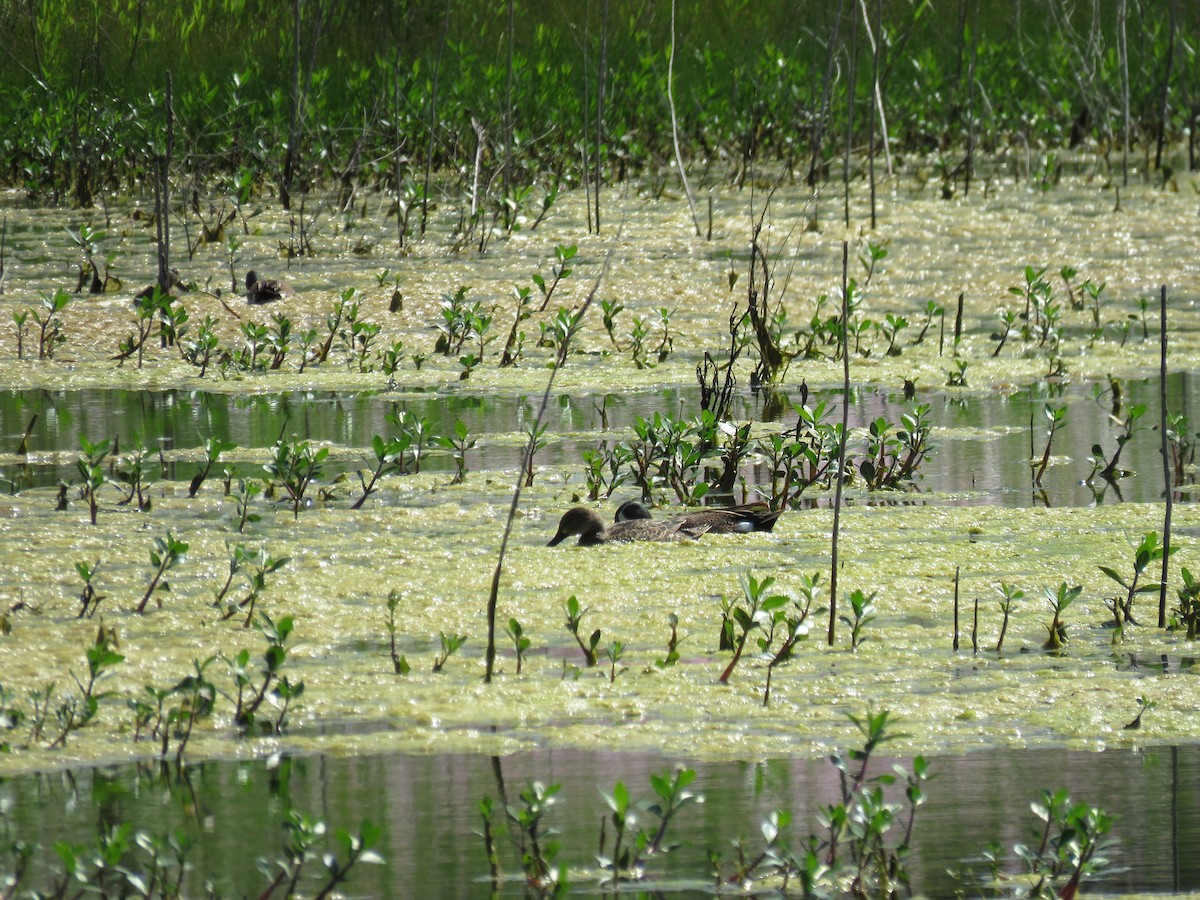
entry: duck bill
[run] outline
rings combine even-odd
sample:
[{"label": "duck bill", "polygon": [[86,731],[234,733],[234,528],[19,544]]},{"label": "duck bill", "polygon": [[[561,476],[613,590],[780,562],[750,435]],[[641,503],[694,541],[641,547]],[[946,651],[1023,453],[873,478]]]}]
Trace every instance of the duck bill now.
[{"label": "duck bill", "polygon": [[552,547],[557,545],[569,536],[559,531],[546,545]]}]

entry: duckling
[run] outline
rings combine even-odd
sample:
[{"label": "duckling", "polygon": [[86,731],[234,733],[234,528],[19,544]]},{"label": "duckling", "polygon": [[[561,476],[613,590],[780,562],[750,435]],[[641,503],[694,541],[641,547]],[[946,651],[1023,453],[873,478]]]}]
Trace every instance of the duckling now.
[{"label": "duckling", "polygon": [[561,518],[557,532],[547,546],[555,546],[570,536],[578,535],[580,546],[594,546],[602,544],[635,541],[676,541],[695,540],[707,531],[704,527],[685,529],[680,522],[666,520],[661,522],[644,519],[635,519],[617,522],[606,528],[602,519],[594,510],[583,507],[576,507],[567,511]]},{"label": "duckling", "polygon": [[[677,527],[685,531],[702,528],[708,533],[718,534],[758,532],[771,532],[783,510],[772,510],[764,500],[755,503],[726,507],[717,507],[694,510],[663,521],[676,523]],[[626,501],[616,511],[615,522],[653,521],[650,513],[639,501]]]}]

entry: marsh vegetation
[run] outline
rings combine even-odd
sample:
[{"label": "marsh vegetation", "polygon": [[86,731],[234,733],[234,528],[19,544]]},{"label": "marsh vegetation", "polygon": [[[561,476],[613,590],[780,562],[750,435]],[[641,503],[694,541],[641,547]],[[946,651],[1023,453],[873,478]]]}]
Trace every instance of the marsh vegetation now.
[{"label": "marsh vegetation", "polygon": [[[455,840],[486,843],[478,878],[497,892],[552,894],[668,876],[666,891],[752,882],[803,896],[905,894],[937,758],[979,750],[1159,748],[1196,743],[1190,671],[1198,629],[1195,364],[1200,348],[1196,254],[1197,10],[1182,3],[1083,10],[1046,0],[1013,21],[980,3],[758,3],[456,3],[99,6],[85,19],[54,3],[5,7],[0,116],[0,441],[0,773],[136,763],[137,783],[189,794],[188,771],[229,757],[552,752],[570,748],[654,753],[664,764],[633,781],[616,753],[600,775],[603,832],[554,840],[558,783],[535,777],[468,800],[478,816]],[[193,893],[189,838],[121,823],[56,853],[6,818],[0,837],[5,888],[66,893],[74,881],[162,897]],[[1122,831],[1087,785],[1026,785],[1038,839],[979,846],[991,868],[962,865],[957,889],[987,894],[1017,875],[1035,895],[1069,892],[1104,868],[1108,836]],[[393,828],[285,807],[286,840],[261,850],[261,875],[216,889],[326,895],[397,852]],[[833,774],[791,808],[757,808],[683,871],[664,862],[674,834],[697,809],[705,762],[831,756]],[[763,500],[782,513],[774,530],[668,544],[546,548],[562,510],[587,503],[605,516],[636,497],[662,517],[696,507]]]}]

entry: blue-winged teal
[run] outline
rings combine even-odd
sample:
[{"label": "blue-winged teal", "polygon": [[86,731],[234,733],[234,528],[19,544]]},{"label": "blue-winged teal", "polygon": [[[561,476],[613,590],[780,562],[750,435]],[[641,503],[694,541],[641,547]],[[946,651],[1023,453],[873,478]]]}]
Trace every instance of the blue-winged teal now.
[{"label": "blue-winged teal", "polygon": [[245,281],[247,302],[252,305],[259,305],[283,299],[290,292],[290,288],[286,283],[271,279],[261,279],[253,269],[247,272]]},{"label": "blue-winged teal", "polygon": [[[783,510],[772,510],[764,500],[756,503],[727,507],[716,507],[693,510],[663,521],[665,523],[675,523],[679,529],[686,531],[702,528],[708,533],[719,534],[727,533],[770,532]],[[617,523],[640,521],[654,521],[649,511],[638,501],[626,501],[617,510],[615,517]]]},{"label": "blue-winged teal", "polygon": [[606,528],[600,516],[591,508],[577,507],[569,510],[562,516],[557,532],[548,545],[553,547],[572,535],[579,535],[578,545],[587,546],[634,541],[674,541],[695,540],[708,530],[702,527],[686,528],[680,522],[672,520],[655,521],[648,519],[634,519],[618,522]]}]

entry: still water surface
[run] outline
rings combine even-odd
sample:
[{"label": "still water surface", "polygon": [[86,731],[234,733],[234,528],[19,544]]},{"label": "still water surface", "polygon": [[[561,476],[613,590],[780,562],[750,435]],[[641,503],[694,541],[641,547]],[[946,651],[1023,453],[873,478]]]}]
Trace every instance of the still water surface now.
[{"label": "still water surface", "polygon": [[[469,463],[474,470],[501,471],[518,465],[534,410],[526,396],[435,389],[428,392],[289,392],[241,395],[201,391],[47,390],[0,391],[0,438],[6,451],[14,450],[31,422],[28,458],[10,460],[3,470],[13,487],[49,486],[72,478],[80,439],[114,438],[124,451],[140,441],[167,463],[162,477],[186,481],[195,473],[205,440],[216,436],[242,449],[267,450],[279,439],[306,439],[360,452],[330,464],[330,475],[368,465],[371,437],[395,433],[387,418],[401,409],[426,420],[432,434],[449,434],[460,420],[480,442]],[[1147,408],[1121,458],[1128,475],[1110,484],[1098,479],[1087,485],[1093,444],[1112,455],[1119,430],[1109,384],[1037,385],[1019,390],[964,396],[937,393],[922,399],[930,404],[934,447],[907,502],[938,502],[931,494],[954,494],[951,502],[1016,507],[1040,505],[1077,506],[1124,500],[1154,502],[1163,496],[1158,428],[1159,391],[1157,378],[1122,381],[1124,409],[1139,403]],[[667,388],[649,392],[559,395],[548,413],[547,443],[537,463],[582,473],[582,452],[604,441],[629,440],[635,419],[659,413],[674,416],[699,408],[696,390]],[[850,428],[861,429],[879,416],[895,424],[910,406],[899,393],[865,387],[853,393]],[[1200,409],[1189,373],[1175,373],[1168,378],[1168,409],[1200,422]],[[1046,408],[1067,407],[1066,425],[1054,436],[1052,462],[1036,491],[1028,459],[1040,458],[1046,443]],[[734,419],[764,422],[761,398],[746,391],[736,402]],[[742,470],[750,488],[763,483],[769,493],[770,471],[751,460]],[[426,466],[432,471],[452,470],[449,453],[432,450]],[[826,400],[836,421],[841,393],[813,392],[810,405]],[[784,427],[794,426],[795,416],[787,403],[774,420]]]},{"label": "still water surface", "polygon": [[[99,831],[119,822],[159,834],[180,828],[197,842],[187,857],[194,867],[189,893],[198,894],[207,878],[220,896],[253,895],[266,885],[255,860],[279,853],[285,839],[280,824],[291,810],[321,817],[333,828],[356,830],[363,817],[383,826],[382,866],[360,866],[350,881],[347,896],[492,897],[477,802],[486,797],[512,800],[532,779],[563,787],[548,817],[577,888],[596,887],[600,877],[593,856],[606,808],[599,792],[622,780],[636,799],[651,795],[647,779],[684,761],[648,754],[592,752],[560,749],[493,757],[457,754],[295,757],[267,762],[206,762],[189,768],[186,780],[131,767],[71,770],[0,780],[3,826],[44,846],[37,872],[44,874],[53,842],[91,843]],[[1200,890],[1200,858],[1193,850],[1200,838],[1200,746],[1160,747],[1142,751],[1077,752],[1060,750],[989,751],[931,759],[928,803],[919,810],[910,869],[917,894],[950,897],[958,884],[946,870],[972,870],[985,877],[980,851],[993,840],[1004,845],[1008,873],[1023,871],[1011,852],[1015,843],[1034,843],[1037,823],[1028,806],[1046,789],[1068,788],[1074,801],[1099,805],[1117,817],[1105,872],[1089,882],[1089,893],[1174,892]],[[815,811],[837,799],[836,771],[826,760],[795,759],[693,764],[698,776],[693,787],[706,801],[681,812],[669,834],[681,849],[648,867],[670,897],[711,894],[709,849],[731,861],[734,840],[744,840],[749,855],[760,847],[759,823],[775,808],[792,811],[791,841],[797,845],[816,829]],[[515,847],[501,829],[497,852],[508,881],[501,885],[500,896],[523,896]],[[872,771],[884,774],[894,760],[875,759]]]}]

